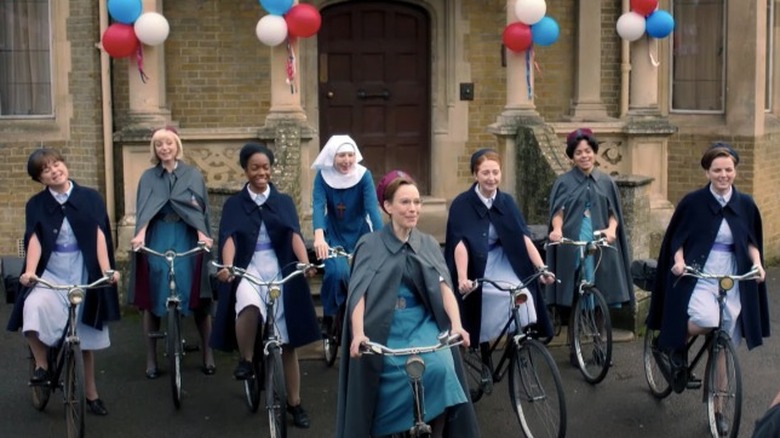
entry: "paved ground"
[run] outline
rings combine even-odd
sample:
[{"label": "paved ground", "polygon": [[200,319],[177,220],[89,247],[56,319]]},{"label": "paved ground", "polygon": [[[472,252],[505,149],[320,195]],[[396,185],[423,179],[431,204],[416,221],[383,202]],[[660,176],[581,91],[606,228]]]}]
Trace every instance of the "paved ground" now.
[{"label": "paved ground", "polygon": [[[110,411],[109,416],[102,418],[89,415],[87,419],[87,436],[119,438],[128,437],[267,437],[266,420],[262,412],[251,414],[245,406],[240,385],[231,378],[236,359],[230,354],[218,354],[216,376],[206,377],[198,371],[200,363],[198,352],[187,356],[185,362],[183,407],[177,411],[172,406],[167,374],[152,382],[143,376],[144,358],[139,317],[129,313],[122,321],[112,327],[112,347],[98,354],[98,382],[101,395]],[[568,365],[566,348],[550,348],[561,371],[566,394],[570,437],[705,437],[705,405],[701,403],[701,391],[691,391],[659,401],[649,395],[641,366],[642,342],[622,333],[621,342],[615,345],[614,365],[605,381],[595,387],[585,383],[578,371]],[[20,335],[3,331],[0,336],[0,367],[5,373],[0,382],[0,437],[41,437],[62,436],[64,432],[61,404],[54,399],[43,413],[35,411],[30,403],[25,346]],[[751,352],[742,347],[739,352],[744,382],[743,419],[740,436],[750,437],[754,423],[780,388],[780,335],[767,339],[764,346]],[[312,417],[313,428],[307,431],[291,428],[289,437],[332,437],[334,433],[337,370],[326,368],[320,359],[318,348],[312,347],[302,352],[303,392],[303,400]],[[497,386],[494,393],[476,404],[483,437],[521,436],[514,417],[509,410],[505,381]],[[771,292],[771,321],[775,329],[780,321],[780,296]],[[776,291],[780,269],[769,270],[769,285]],[[10,305],[0,305],[0,321],[5,322],[10,312]],[[185,321],[189,339],[194,339],[193,323]]]}]

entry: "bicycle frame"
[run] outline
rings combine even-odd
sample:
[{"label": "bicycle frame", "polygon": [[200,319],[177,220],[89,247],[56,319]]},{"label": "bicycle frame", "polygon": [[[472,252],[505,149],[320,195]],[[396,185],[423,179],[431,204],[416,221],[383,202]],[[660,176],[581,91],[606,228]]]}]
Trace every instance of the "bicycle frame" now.
[{"label": "bicycle frame", "polygon": [[172,250],[167,250],[162,253],[147,247],[143,246],[134,249],[134,251],[146,253],[161,258],[166,262],[168,269],[169,295],[166,300],[166,309],[174,305],[177,309],[182,301],[176,291],[175,266],[175,259],[182,257],[187,257],[202,252],[209,253],[210,250],[203,241],[199,241],[195,247],[182,253],[178,253]]}]

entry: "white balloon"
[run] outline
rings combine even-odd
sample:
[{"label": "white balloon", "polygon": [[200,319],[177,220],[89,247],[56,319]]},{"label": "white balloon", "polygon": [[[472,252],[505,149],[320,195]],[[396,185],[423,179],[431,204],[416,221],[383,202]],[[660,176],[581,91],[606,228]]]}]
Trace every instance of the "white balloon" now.
[{"label": "white balloon", "polygon": [[286,40],[288,31],[287,24],[284,17],[275,15],[266,15],[259,20],[256,27],[256,34],[258,39],[263,43],[269,46],[277,46]]},{"label": "white balloon", "polygon": [[141,42],[147,45],[154,46],[161,44],[167,39],[170,29],[167,19],[162,15],[156,12],[146,12],[139,16],[134,25],[134,30],[137,37]]},{"label": "white balloon", "polygon": [[642,15],[635,12],[628,12],[621,15],[617,21],[616,28],[618,35],[622,38],[628,41],[635,41],[639,39],[644,35],[646,28],[646,19]]},{"label": "white balloon", "polygon": [[520,21],[525,24],[530,26],[541,20],[545,15],[547,6],[545,0],[517,0],[515,4],[515,14]]}]

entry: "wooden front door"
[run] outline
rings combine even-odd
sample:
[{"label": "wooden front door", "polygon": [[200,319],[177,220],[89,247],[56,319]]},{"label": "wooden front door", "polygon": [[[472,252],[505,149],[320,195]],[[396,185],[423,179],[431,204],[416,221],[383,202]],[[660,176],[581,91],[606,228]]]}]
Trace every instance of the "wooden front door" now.
[{"label": "wooden front door", "polygon": [[364,157],[362,164],[371,170],[376,181],[389,170],[402,169],[411,174],[418,183],[422,194],[430,194],[430,153],[431,147],[430,112],[430,27],[427,13],[421,7],[384,0],[341,3],[321,10],[322,25],[318,34],[319,66],[320,137],[323,144],[333,134],[348,134],[356,141]]}]

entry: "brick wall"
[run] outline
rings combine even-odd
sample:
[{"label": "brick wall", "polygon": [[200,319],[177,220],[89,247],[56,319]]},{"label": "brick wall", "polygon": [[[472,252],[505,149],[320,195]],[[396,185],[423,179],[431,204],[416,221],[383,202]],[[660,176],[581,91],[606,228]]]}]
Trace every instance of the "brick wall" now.
[{"label": "brick wall", "polygon": [[24,230],[24,206],[28,198],[42,189],[41,185],[31,180],[26,172],[27,157],[35,149],[43,145],[57,149],[64,154],[73,179],[82,185],[97,188],[102,192],[105,185],[104,156],[102,146],[100,75],[99,54],[94,45],[99,38],[98,17],[98,4],[91,0],[69,0],[69,17],[66,24],[66,33],[71,55],[70,71],[55,70],[55,74],[68,74],[68,90],[58,90],[57,99],[69,99],[72,103],[72,113],[70,117],[70,132],[57,140],[41,142],[37,137],[36,128],[28,128],[21,122],[15,134],[30,140],[0,143],[0,173],[3,177],[0,189],[0,254],[16,254],[16,241],[22,237]]}]

